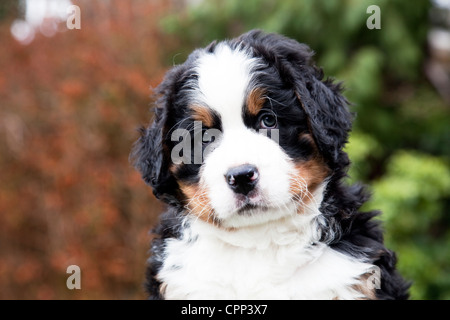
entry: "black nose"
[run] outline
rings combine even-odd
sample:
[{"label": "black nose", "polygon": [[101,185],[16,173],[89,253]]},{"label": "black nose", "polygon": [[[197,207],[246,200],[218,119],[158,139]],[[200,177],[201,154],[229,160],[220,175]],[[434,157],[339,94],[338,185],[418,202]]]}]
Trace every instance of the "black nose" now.
[{"label": "black nose", "polygon": [[252,165],[246,164],[232,168],[226,173],[225,178],[228,184],[233,191],[240,194],[246,195],[255,188],[256,185],[259,178],[259,174],[257,168]]}]

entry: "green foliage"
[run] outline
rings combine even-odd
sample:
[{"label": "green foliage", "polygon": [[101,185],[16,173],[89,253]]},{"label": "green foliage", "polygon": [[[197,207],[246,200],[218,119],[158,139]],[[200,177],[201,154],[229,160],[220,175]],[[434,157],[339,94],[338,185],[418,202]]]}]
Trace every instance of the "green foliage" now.
[{"label": "green foliage", "polygon": [[[450,164],[441,158],[414,151],[400,150],[392,156],[387,164],[386,173],[378,180],[373,182],[373,200],[369,204],[370,209],[381,209],[384,213],[383,218],[385,225],[388,245],[401,254],[399,267],[405,277],[414,280],[412,295],[416,298],[445,298],[450,299],[450,279],[449,275],[450,247],[450,234],[447,227],[450,221],[445,207],[450,196]],[[447,202],[440,200],[447,198]]]},{"label": "green foliage", "polygon": [[[374,197],[364,208],[383,210],[382,218],[386,231],[387,246],[398,252],[400,272],[413,282],[411,293],[413,299],[450,299],[450,293],[450,161],[450,112],[448,107],[428,84],[422,71],[425,56],[426,38],[429,27],[427,21],[431,2],[424,0],[412,2],[404,0],[389,1],[357,0],[340,1],[336,0],[287,0],[283,1],[263,0],[202,1],[164,19],[161,23],[163,30],[177,37],[176,50],[169,56],[168,63],[181,63],[194,47],[203,46],[215,39],[230,38],[254,28],[259,28],[269,32],[278,32],[308,44],[316,53],[316,63],[323,67],[327,75],[345,82],[346,93],[357,116],[347,149],[354,165],[349,172],[349,181],[363,181],[370,185]],[[379,5],[381,12],[381,29],[367,29],[366,22],[370,15],[366,10],[372,4]]]}]

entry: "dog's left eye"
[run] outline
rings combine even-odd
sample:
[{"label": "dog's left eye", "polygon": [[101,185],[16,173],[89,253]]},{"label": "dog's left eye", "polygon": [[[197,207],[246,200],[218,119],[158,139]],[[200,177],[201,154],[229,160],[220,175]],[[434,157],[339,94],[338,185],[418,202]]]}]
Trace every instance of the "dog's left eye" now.
[{"label": "dog's left eye", "polygon": [[264,114],[260,117],[260,121],[259,123],[261,128],[266,129],[272,129],[277,127],[277,119],[275,115],[271,114]]}]

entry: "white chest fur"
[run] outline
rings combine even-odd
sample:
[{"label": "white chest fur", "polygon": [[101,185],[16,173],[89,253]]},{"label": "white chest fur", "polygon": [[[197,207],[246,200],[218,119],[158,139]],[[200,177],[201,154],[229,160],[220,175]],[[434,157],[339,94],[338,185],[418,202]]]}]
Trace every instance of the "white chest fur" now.
[{"label": "white chest fur", "polygon": [[296,215],[281,220],[243,229],[228,231],[220,229],[200,220],[188,221],[183,237],[179,240],[168,240],[166,248],[166,258],[157,278],[163,283],[161,288],[166,299],[352,299],[363,298],[360,292],[354,289],[360,282],[361,276],[370,271],[371,265],[340,253],[317,241],[317,220],[314,216]]}]

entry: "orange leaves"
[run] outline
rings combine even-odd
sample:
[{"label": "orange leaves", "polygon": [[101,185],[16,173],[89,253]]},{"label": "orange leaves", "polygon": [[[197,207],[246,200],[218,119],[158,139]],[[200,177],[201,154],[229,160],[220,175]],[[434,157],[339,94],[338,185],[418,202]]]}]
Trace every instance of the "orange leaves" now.
[{"label": "orange leaves", "polygon": [[81,81],[74,79],[69,79],[61,83],[60,88],[60,93],[66,97],[70,99],[75,99],[79,98],[88,93],[88,91],[86,87]]},{"label": "orange leaves", "polygon": [[128,85],[129,87],[134,89],[139,95],[144,96],[148,96],[150,91],[149,88],[149,82],[141,72],[137,70],[132,70],[128,72],[128,71],[124,70],[123,77],[124,75],[124,80]]},{"label": "orange leaves", "polygon": [[[0,286],[0,298],[27,299],[75,299],[98,298],[102,299],[145,298],[142,288],[150,238],[148,234],[161,208],[128,161],[129,152],[138,135],[136,128],[150,120],[149,105],[150,85],[156,85],[163,76],[161,37],[157,28],[158,18],[168,9],[165,1],[139,1],[127,2],[112,0],[106,5],[101,1],[73,1],[81,8],[82,30],[66,30],[51,37],[37,36],[31,44],[24,46],[15,42],[9,34],[9,21],[0,21],[0,36],[2,40],[0,86],[0,164],[1,172],[0,197]],[[70,264],[80,265],[82,289],[78,292],[68,290],[64,284],[67,278],[66,269]]]}]

